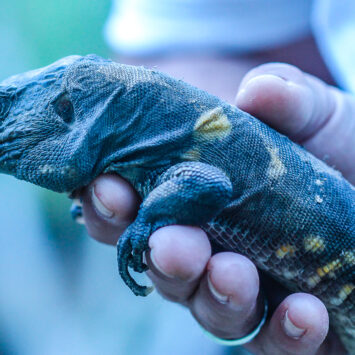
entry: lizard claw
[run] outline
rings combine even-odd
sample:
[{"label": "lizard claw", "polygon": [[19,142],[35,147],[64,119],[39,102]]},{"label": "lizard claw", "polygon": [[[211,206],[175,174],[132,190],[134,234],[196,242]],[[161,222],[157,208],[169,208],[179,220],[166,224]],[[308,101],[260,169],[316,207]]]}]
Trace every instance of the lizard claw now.
[{"label": "lizard claw", "polygon": [[143,237],[139,238],[135,237],[137,238],[132,239],[131,244],[132,242],[132,266],[133,270],[139,273],[140,273],[144,272],[148,270],[148,266],[144,263],[143,258],[144,252],[149,249],[148,244],[148,239],[147,237]]},{"label": "lizard claw", "polygon": [[132,253],[131,257],[129,259],[128,263],[128,267],[133,269],[135,272],[142,273],[148,270],[149,269],[147,265],[143,262],[143,254],[137,253],[139,254]]},{"label": "lizard claw", "polygon": [[132,256],[129,260],[129,265],[128,263],[129,268],[132,268],[135,272],[142,273],[148,270],[149,269],[147,265],[142,261],[142,255],[138,254],[136,255],[132,255]]},{"label": "lizard claw", "polygon": [[146,296],[153,291],[154,287],[148,287],[139,285],[132,277],[129,272],[128,268],[131,267],[134,271],[139,272],[143,272],[148,269],[147,265],[143,263],[143,252],[148,249],[147,238],[132,238],[128,230],[119,239],[117,246],[118,255],[117,255],[119,272],[122,279],[132,291],[135,295],[140,296]]}]

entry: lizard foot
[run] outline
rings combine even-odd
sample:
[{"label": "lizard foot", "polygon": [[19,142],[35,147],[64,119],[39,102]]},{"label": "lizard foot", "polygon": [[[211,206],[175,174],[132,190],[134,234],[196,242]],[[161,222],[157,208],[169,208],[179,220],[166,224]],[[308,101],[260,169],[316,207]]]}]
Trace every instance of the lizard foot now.
[{"label": "lizard foot", "polygon": [[128,269],[131,268],[135,271],[141,273],[149,269],[143,260],[143,254],[148,248],[148,241],[149,233],[147,237],[145,233],[137,233],[137,229],[131,226],[126,231],[119,239],[117,246],[118,256],[117,254],[119,272],[122,279],[133,292],[136,296],[146,296],[153,291],[153,287],[148,287],[137,284],[130,274]]},{"label": "lizard foot", "polygon": [[84,224],[84,220],[83,216],[82,207],[81,205],[75,202],[73,202],[72,207],[71,205],[70,212],[71,216],[74,221],[80,224]]}]

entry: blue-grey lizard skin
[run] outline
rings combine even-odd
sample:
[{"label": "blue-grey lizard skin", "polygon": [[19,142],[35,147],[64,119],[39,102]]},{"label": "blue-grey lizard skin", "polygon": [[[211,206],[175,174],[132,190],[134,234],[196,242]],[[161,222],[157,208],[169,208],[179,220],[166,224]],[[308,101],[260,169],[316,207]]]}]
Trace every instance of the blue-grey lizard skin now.
[{"label": "blue-grey lizard skin", "polygon": [[163,226],[174,224],[200,225],[222,248],[245,254],[259,267],[291,290],[309,292],[320,298],[327,306],[333,326],[341,337],[349,352],[355,353],[355,251],[354,234],[355,224],[354,187],[337,172],[288,139],[251,116],[205,92],[153,70],[119,64],[92,55],[84,57],[76,56],[64,58],[45,68],[12,77],[0,83],[0,171],[55,191],[75,193],[105,171],[118,173],[132,183],[143,199],[136,219],[119,239],[118,248],[119,271],[123,279],[136,295],[148,294],[148,289],[135,283],[128,271],[128,266],[139,272],[146,270],[141,254],[148,249],[147,241],[152,232]]}]

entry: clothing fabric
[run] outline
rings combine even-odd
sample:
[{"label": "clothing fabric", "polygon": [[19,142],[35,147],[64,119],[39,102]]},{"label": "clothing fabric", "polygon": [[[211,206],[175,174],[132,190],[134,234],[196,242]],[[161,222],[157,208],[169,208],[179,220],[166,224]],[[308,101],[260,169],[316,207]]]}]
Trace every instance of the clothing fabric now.
[{"label": "clothing fabric", "polygon": [[114,51],[126,55],[149,55],[177,51],[199,51],[224,53],[225,52],[243,53],[266,49],[291,42],[306,35],[312,31],[325,61],[338,84],[346,90],[355,92],[355,67],[354,63],[355,53],[355,2],[351,0],[267,0],[162,0],[114,0],[105,28],[104,33],[107,42]]},{"label": "clothing fabric", "polygon": [[171,0],[154,1],[140,0],[114,0],[112,10],[105,27],[105,36],[109,44],[115,51],[135,55],[181,50],[229,51],[246,52],[272,47],[281,43],[286,43],[304,35],[310,30],[309,22],[312,3],[312,0],[274,0],[270,1],[260,0]]}]

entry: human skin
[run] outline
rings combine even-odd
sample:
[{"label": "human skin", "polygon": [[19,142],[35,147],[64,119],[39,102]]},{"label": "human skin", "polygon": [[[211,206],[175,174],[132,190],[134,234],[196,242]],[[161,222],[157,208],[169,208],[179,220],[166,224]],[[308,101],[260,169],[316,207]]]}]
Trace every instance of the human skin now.
[{"label": "human skin", "polygon": [[[353,138],[355,134],[355,98],[292,66],[276,63],[259,65],[266,61],[278,60],[287,55],[287,60],[331,82],[330,78],[311,39],[281,49],[247,57],[189,56],[173,56],[162,58],[120,58],[124,62],[134,64],[156,65],[158,69],[195,85],[231,102],[236,91],[235,103],[238,107],[250,113],[302,145],[311,152],[339,170],[353,185],[355,181],[354,150]],[[199,227],[181,226],[170,226],[157,230],[149,239],[150,252],[147,259],[150,269],[148,273],[159,293],[165,298],[185,305],[200,324],[214,335],[225,338],[239,338],[249,333],[260,322],[260,314],[257,310],[262,297],[258,297],[260,284],[258,271],[252,262],[242,255],[229,252],[213,253],[207,236]],[[299,293],[290,294],[280,286],[262,276],[264,289],[270,305],[270,317],[258,336],[245,347],[256,354],[340,354],[345,353],[336,336],[328,330],[328,314],[322,302],[312,295]],[[135,217],[141,200],[128,182],[116,175],[102,175],[86,188],[82,195],[85,224],[90,235],[101,242],[116,244],[118,237]],[[308,65],[309,60],[303,62],[304,58],[313,58],[313,65]]]}]

